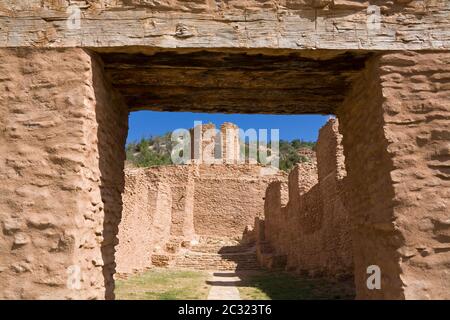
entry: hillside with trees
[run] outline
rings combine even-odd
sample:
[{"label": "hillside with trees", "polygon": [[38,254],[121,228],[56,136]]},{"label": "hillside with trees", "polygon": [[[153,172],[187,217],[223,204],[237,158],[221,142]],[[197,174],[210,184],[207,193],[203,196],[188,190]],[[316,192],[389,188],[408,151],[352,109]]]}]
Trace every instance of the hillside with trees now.
[{"label": "hillside with trees", "polygon": [[[172,164],[171,157],[171,152],[173,145],[171,138],[171,134],[169,133],[162,135],[148,138],[144,138],[139,142],[133,142],[126,145],[126,157],[128,165],[139,167],[145,167],[163,165],[168,165]],[[289,171],[296,163],[312,161],[310,156],[304,154],[299,150],[310,150],[312,151],[316,143],[304,141],[298,139],[290,141],[280,140],[279,150],[280,152],[280,170]],[[245,143],[246,155],[248,155],[249,144]],[[313,154],[313,152],[306,152],[306,154]]]}]

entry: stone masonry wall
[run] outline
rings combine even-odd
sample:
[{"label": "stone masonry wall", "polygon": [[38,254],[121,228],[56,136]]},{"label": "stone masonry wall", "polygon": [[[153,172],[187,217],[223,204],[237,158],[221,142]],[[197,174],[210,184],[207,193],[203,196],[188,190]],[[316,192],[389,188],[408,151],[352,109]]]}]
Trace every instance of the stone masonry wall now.
[{"label": "stone masonry wall", "polygon": [[123,144],[126,136],[127,116],[126,108],[101,75],[102,66],[95,57],[80,49],[57,50],[1,49],[0,54],[0,142],[0,219],[1,223],[0,246],[0,298],[11,299],[74,299],[98,299],[112,297],[112,273],[114,268],[113,251],[116,224],[121,215],[120,196],[123,180],[120,173],[124,158]]},{"label": "stone masonry wall", "polygon": [[152,253],[165,245],[170,238],[172,213],[172,195],[170,186],[157,180],[150,181],[143,175],[138,172],[126,171],[126,182],[123,200],[125,204],[118,236],[120,240],[117,250],[116,259],[118,267],[117,273],[131,273],[144,270],[151,265],[151,261]]},{"label": "stone masonry wall", "polygon": [[[197,173],[197,169],[196,166],[175,166],[166,166],[152,167],[144,169],[130,169],[136,174],[140,174],[144,175],[145,179],[144,181],[159,181],[169,186],[172,197],[171,202],[171,217],[170,234],[175,237],[182,237],[189,240],[193,239],[195,234],[194,225],[193,209],[194,205],[194,179]],[[129,205],[125,200],[125,206]]]},{"label": "stone masonry wall", "polygon": [[[340,143],[337,120],[330,120],[326,126],[321,129],[316,149],[318,163],[300,163],[290,172],[288,188],[279,182],[272,183],[267,190],[266,195],[264,221],[257,221],[258,225],[255,230],[265,230],[259,233],[258,246],[258,259],[263,266],[270,268],[284,267],[289,270],[307,274],[311,276],[346,277],[353,273],[350,231],[348,212],[343,205],[344,192],[342,187],[343,179],[346,173],[343,167],[344,160]],[[289,200],[286,205],[286,196],[288,192]]]},{"label": "stone masonry wall", "polygon": [[199,174],[195,180],[194,207],[194,222],[195,230],[198,235],[223,236],[238,238],[241,237],[246,226],[253,225],[255,217],[263,215],[264,209],[264,197],[266,188],[271,181],[280,179],[285,180],[286,178],[284,173],[280,172],[276,175],[261,176],[261,166],[248,164],[246,165],[225,165],[199,166]]},{"label": "stone masonry wall", "polygon": [[119,227],[119,244],[117,248],[117,263],[119,273],[130,273],[152,266],[152,255],[177,250],[171,246],[195,240],[200,236],[240,238],[247,226],[253,224],[254,218],[263,214],[265,188],[272,180],[285,180],[285,174],[261,176],[261,167],[257,165],[175,165],[144,168],[126,169],[126,185],[123,197],[124,206],[123,217]]},{"label": "stone masonry wall", "polygon": [[[102,265],[105,289],[105,299],[114,299],[114,283],[113,276],[116,271],[115,248],[118,243],[118,227],[122,213],[122,194],[124,187],[124,165],[126,154],[124,149],[128,128],[128,110],[120,94],[118,94],[105,77],[103,67],[99,60],[93,58],[92,76],[93,82],[92,92],[95,98],[95,109],[96,133],[92,132],[90,146],[98,149],[95,158],[96,162],[85,165],[93,170],[98,170],[100,179],[93,188],[100,188],[101,203],[93,199],[90,204],[94,207],[91,211],[101,218],[104,214],[103,219],[94,218],[91,222],[92,216],[87,217],[88,226],[94,222],[95,234],[101,242],[101,252],[102,256],[98,263]],[[91,229],[83,237],[92,238]],[[91,99],[89,94],[83,98]],[[91,259],[91,263],[97,264],[97,262]]]},{"label": "stone masonry wall", "polygon": [[[355,280],[358,298],[393,299],[449,299],[450,226],[448,213],[449,197],[450,85],[450,54],[437,52],[423,54],[404,52],[374,56],[338,113],[341,125],[351,197],[349,197],[353,228],[352,234],[355,262]],[[366,286],[366,267],[376,265],[381,268],[381,290],[368,290]]]},{"label": "stone masonry wall", "polygon": [[119,243],[117,247],[117,271],[122,274],[140,271],[152,266],[152,259],[156,254],[163,253],[170,249],[171,242],[175,241],[178,245],[183,241],[190,241],[195,240],[194,220],[193,215],[194,177],[197,173],[197,167],[193,165],[175,166],[159,166],[147,168],[129,168],[125,170],[125,177],[126,183],[124,192],[122,196],[124,206],[122,219],[119,225]]}]

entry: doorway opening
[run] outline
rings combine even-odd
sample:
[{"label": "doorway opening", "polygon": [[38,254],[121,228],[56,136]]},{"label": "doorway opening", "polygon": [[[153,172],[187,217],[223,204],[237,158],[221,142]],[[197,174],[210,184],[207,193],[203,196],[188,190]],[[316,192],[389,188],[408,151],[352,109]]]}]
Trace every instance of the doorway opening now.
[{"label": "doorway opening", "polygon": [[[227,49],[205,51],[184,49],[164,50],[144,48],[105,49],[96,50],[103,62],[105,73],[114,89],[121,95],[128,112],[143,110],[176,112],[271,114],[301,115],[306,114],[337,114],[347,116],[347,111],[339,110],[356,80],[360,81],[361,85],[371,85],[364,76],[371,53],[362,51],[344,52],[320,50],[316,51],[243,50]],[[300,264],[305,264],[301,256],[293,254],[294,249],[285,247],[286,239],[280,235],[297,234],[295,226],[303,227],[302,238],[297,238],[287,246],[295,247],[292,243],[307,244],[309,240],[327,238],[320,235],[324,227],[347,224],[338,221],[347,215],[337,215],[330,225],[325,219],[329,211],[344,211],[348,196],[355,190],[345,187],[344,161],[337,121],[332,120],[323,134],[334,137],[328,145],[336,147],[322,169],[318,164],[317,179],[301,180],[305,173],[315,169],[296,166],[289,175],[287,184],[275,181],[267,186],[264,202],[264,213],[277,212],[286,218],[254,223],[252,232],[259,243],[255,248],[259,265],[269,268],[283,268],[292,271]],[[162,166],[156,169],[165,174],[166,179],[154,179],[152,187],[135,194],[152,193],[144,203],[148,206],[160,202],[165,209],[177,208],[177,213],[168,218],[168,213],[159,219],[173,222],[169,232],[160,228],[164,223],[155,224],[158,231],[170,236],[177,230],[195,236],[194,203],[189,199],[195,199],[195,187],[196,176],[205,175],[207,171],[191,166],[182,166],[177,173],[167,172],[169,166]],[[335,257],[332,263],[321,263],[317,271],[310,272],[311,265],[297,271],[308,276],[327,275],[327,266],[347,265],[348,259]],[[317,252],[322,252],[326,256],[333,252],[352,257],[352,249],[340,250],[329,249],[326,245],[306,252],[311,261],[318,257]],[[170,258],[163,255],[152,255],[152,263],[164,265],[170,263]],[[170,184],[180,180],[181,193],[178,198],[171,195]],[[354,283],[362,283],[365,272],[364,264],[354,266],[359,279]],[[349,110],[354,100],[358,102],[360,92],[353,92],[345,103]],[[331,208],[318,200],[324,193],[334,196],[330,200]],[[333,272],[337,278],[347,279],[349,273],[339,268]],[[327,239],[347,244],[348,234]],[[360,124],[344,117],[347,131],[353,130],[351,126]],[[264,236],[268,232],[279,235],[272,239],[275,249],[268,244],[271,240]],[[189,247],[198,240],[194,239],[180,244]],[[148,174],[134,179],[148,179],[156,174]],[[226,178],[230,172],[224,172],[220,178]],[[300,215],[301,210],[314,213]],[[177,250],[178,244],[174,244],[170,250]],[[288,225],[277,228],[287,221],[291,221]],[[214,181],[214,172],[208,181]],[[346,229],[337,227],[338,233]],[[220,229],[223,225],[217,224],[213,225]],[[284,227],[292,229],[284,233]],[[332,185],[327,180],[336,180]]]},{"label": "doorway opening", "polygon": [[[128,142],[126,146],[125,183],[122,217],[119,228],[116,256],[117,298],[220,298],[223,294],[236,298],[346,298],[353,297],[351,243],[348,229],[342,226],[348,223],[348,213],[343,206],[338,185],[345,174],[345,168],[337,168],[338,157],[343,157],[336,119],[330,116],[222,114],[141,111],[130,114]],[[166,286],[153,285],[156,277],[175,282]],[[180,135],[189,146],[178,148]],[[180,163],[178,157],[187,151],[189,157]],[[198,296],[185,295],[190,292],[204,292]],[[177,283],[183,288],[177,288],[178,295],[172,292]]]}]

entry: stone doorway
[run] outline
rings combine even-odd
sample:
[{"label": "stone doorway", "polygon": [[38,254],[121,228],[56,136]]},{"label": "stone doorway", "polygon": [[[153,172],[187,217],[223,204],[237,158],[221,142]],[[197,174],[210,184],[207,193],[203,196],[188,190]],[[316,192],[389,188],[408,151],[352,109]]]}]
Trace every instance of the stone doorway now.
[{"label": "stone doorway", "polygon": [[[2,131],[1,173],[9,182],[2,187],[1,203],[3,226],[2,244],[1,297],[6,298],[113,298],[114,252],[121,212],[121,193],[123,189],[123,161],[128,112],[140,109],[163,110],[185,110],[209,112],[315,113],[336,114],[340,121],[349,186],[355,283],[358,298],[404,299],[409,298],[448,298],[449,223],[447,215],[448,155],[449,89],[446,83],[450,66],[448,52],[408,52],[390,53],[349,50],[344,52],[333,50],[240,50],[228,49],[192,50],[188,49],[160,50],[135,47],[98,48],[93,51],[78,49],[2,49],[0,73],[3,80],[1,101]],[[382,271],[381,290],[371,290],[366,285],[367,267],[377,265]]]},{"label": "stone doorway", "polygon": [[[352,296],[351,287],[353,272],[349,214],[346,208],[344,155],[337,120],[329,116],[318,117],[286,116],[217,115],[210,118],[204,114],[182,114],[151,112],[139,112],[130,118],[130,135],[135,136],[136,127],[141,127],[144,118],[147,130],[164,120],[169,128],[179,128],[171,121],[177,121],[178,117],[197,119],[238,119],[251,119],[252,126],[261,127],[262,123],[284,131],[286,122],[296,123],[296,139],[302,137],[301,132],[313,137],[314,143],[280,141],[281,171],[271,173],[262,165],[248,159],[248,144],[240,147],[243,138],[238,135],[238,126],[228,122],[221,125],[220,130],[216,130],[213,123],[199,125],[197,132],[203,134],[203,142],[211,143],[215,150],[204,149],[203,158],[191,159],[186,163],[175,165],[169,155],[173,147],[170,132],[128,144],[122,217],[119,227],[119,243],[116,247],[116,276],[120,283],[116,295],[119,299],[133,294],[130,284],[158,272],[158,267],[173,270],[207,270],[215,274],[237,275],[231,283],[220,276],[210,284],[217,283],[213,290],[220,292],[223,287],[234,282],[239,287],[244,284],[247,273],[257,278],[264,268],[281,276],[286,271],[314,282],[324,281],[338,288],[348,287],[347,294],[339,293],[334,296]],[[274,290],[261,285],[261,294],[276,298],[281,295]],[[289,298],[299,297],[301,286],[293,289]],[[239,161],[239,149],[246,150],[246,161]],[[302,128],[315,120],[314,129]],[[311,132],[323,126],[318,135]],[[144,290],[137,284],[136,293]],[[294,166],[286,159],[298,161]],[[314,298],[310,293],[303,298]],[[150,286],[146,285],[146,291],[151,292]],[[209,130],[214,130],[214,135],[210,136]]]}]

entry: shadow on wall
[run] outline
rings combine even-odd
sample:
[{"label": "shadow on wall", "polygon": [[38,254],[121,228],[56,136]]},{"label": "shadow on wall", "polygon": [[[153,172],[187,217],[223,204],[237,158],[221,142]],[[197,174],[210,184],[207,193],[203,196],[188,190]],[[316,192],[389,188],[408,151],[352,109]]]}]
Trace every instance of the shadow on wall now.
[{"label": "shadow on wall", "polygon": [[316,149],[317,163],[311,163],[299,164],[290,172],[288,185],[278,182],[272,182],[266,190],[264,220],[256,219],[255,228],[257,247],[257,256],[261,265],[269,269],[282,269],[313,277],[326,277],[330,279],[347,279],[353,277],[353,262],[352,243],[350,235],[350,219],[348,211],[345,206],[347,195],[343,150],[340,144],[342,137],[338,132],[338,121],[332,118],[320,131]]},{"label": "shadow on wall", "polygon": [[93,68],[93,86],[95,89],[96,108],[95,112],[98,125],[97,135],[98,145],[100,178],[100,191],[103,207],[97,210],[103,210],[104,214],[102,233],[97,230],[95,232],[97,236],[101,235],[104,239],[101,243],[102,269],[105,291],[105,299],[110,300],[115,298],[114,291],[114,281],[113,276],[116,272],[115,253],[115,247],[118,242],[117,235],[122,212],[122,198],[121,194],[124,188],[124,179],[125,145],[128,128],[128,110],[122,99],[115,91],[104,77],[101,63],[94,54],[92,59],[97,61],[98,68]]}]

